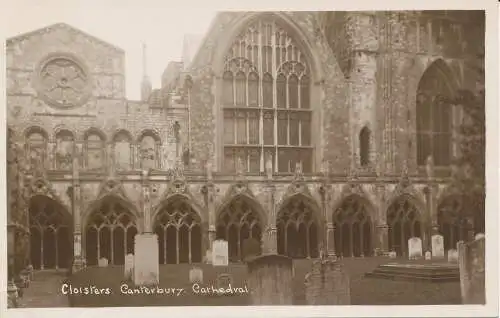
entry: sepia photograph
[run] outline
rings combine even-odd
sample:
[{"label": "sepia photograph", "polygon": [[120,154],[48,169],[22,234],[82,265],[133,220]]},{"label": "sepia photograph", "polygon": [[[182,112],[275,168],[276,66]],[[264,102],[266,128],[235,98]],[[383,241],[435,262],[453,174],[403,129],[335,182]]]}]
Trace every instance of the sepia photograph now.
[{"label": "sepia photograph", "polygon": [[[335,10],[195,10],[187,17],[181,9],[135,4],[139,18],[135,22],[133,6],[97,6],[33,18],[17,16],[18,21],[5,31],[6,153],[6,214],[5,301],[9,312],[32,308],[61,308],[199,306],[302,306],[485,305],[491,301],[498,307],[498,295],[486,297],[486,239],[497,240],[487,229],[486,214],[497,212],[486,209],[486,196],[499,195],[486,189],[486,9],[394,10]],[[498,86],[487,88],[496,94]]]}]

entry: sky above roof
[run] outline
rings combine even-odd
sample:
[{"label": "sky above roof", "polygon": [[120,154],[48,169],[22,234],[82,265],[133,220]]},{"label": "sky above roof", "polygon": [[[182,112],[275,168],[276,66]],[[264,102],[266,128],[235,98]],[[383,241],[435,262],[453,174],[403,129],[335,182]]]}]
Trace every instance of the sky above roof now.
[{"label": "sky above roof", "polygon": [[190,38],[203,38],[217,12],[205,8],[195,9],[131,5],[111,6],[105,6],[87,5],[83,2],[64,7],[50,5],[52,1],[48,0],[49,6],[45,1],[43,7],[37,7],[17,4],[14,9],[20,13],[16,17],[22,17],[31,12],[37,12],[37,14],[30,14],[29,18],[16,18],[9,22],[7,37],[12,37],[57,23],[63,22],[101,39],[124,50],[126,62],[126,90],[127,98],[134,100],[140,99],[140,87],[143,71],[143,48],[142,43],[146,43],[147,71],[154,88],[159,88],[161,84],[161,76],[168,63],[172,61],[181,61],[183,52],[183,44],[185,35],[191,35]]}]

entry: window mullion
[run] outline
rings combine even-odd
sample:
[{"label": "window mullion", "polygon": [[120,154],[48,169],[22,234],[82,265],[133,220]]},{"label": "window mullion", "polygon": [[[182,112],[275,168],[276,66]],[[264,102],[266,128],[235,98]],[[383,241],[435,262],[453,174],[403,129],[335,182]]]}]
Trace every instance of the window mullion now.
[{"label": "window mullion", "polygon": [[274,22],[272,25],[271,42],[271,46],[272,50],[271,55],[272,59],[271,63],[272,65],[273,87],[272,93],[273,95],[273,109],[274,121],[273,125],[274,131],[274,155],[275,153],[274,160],[274,172],[278,172],[278,146],[277,148],[278,142],[278,133],[277,102],[277,85],[276,78],[277,80],[276,59],[276,28]]}]

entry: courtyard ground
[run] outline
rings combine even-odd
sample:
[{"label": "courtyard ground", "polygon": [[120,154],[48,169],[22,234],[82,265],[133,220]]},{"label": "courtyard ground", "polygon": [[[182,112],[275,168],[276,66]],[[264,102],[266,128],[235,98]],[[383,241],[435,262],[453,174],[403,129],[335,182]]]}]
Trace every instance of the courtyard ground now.
[{"label": "courtyard ground", "polygon": [[[249,305],[249,295],[221,296],[202,296],[192,293],[189,281],[190,265],[160,265],[160,286],[164,288],[182,288],[186,291],[180,296],[154,295],[121,295],[120,286],[123,282],[123,266],[112,266],[105,268],[92,267],[78,273],[71,277],[70,281],[73,287],[83,287],[93,285],[99,288],[111,288],[113,292],[109,295],[91,295],[73,296],[69,298],[71,306],[77,307],[142,306],[196,306]],[[341,261],[351,280],[351,304],[356,305],[420,305],[461,304],[459,282],[435,283],[426,282],[396,281],[381,279],[365,278],[364,274],[375,269],[378,265],[396,261],[381,257],[372,258],[345,259]],[[210,265],[202,264],[204,275],[204,285],[214,284],[218,273],[230,273],[233,277],[233,286],[237,287],[245,285],[246,273],[246,266],[235,264],[228,267],[214,267]],[[310,269],[311,261],[307,260],[294,261],[295,270],[294,289],[294,304],[305,305],[304,276]]]},{"label": "courtyard ground", "polygon": [[29,288],[24,289],[24,294],[20,301],[20,307],[28,308],[67,307],[69,306],[68,297],[61,293],[61,286],[67,278],[66,275],[66,271],[45,270],[35,272],[34,278],[31,282]]}]

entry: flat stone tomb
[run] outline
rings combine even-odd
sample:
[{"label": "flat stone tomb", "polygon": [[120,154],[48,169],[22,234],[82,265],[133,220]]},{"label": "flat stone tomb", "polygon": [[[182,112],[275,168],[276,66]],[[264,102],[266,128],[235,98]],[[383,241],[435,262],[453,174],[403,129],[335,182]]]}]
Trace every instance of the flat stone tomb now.
[{"label": "flat stone tomb", "polygon": [[389,264],[384,264],[377,267],[373,272],[364,274],[366,276],[364,277],[397,280],[430,281],[431,282],[440,282],[459,281],[459,269],[457,264],[442,263],[426,264],[405,264],[391,263]]}]

